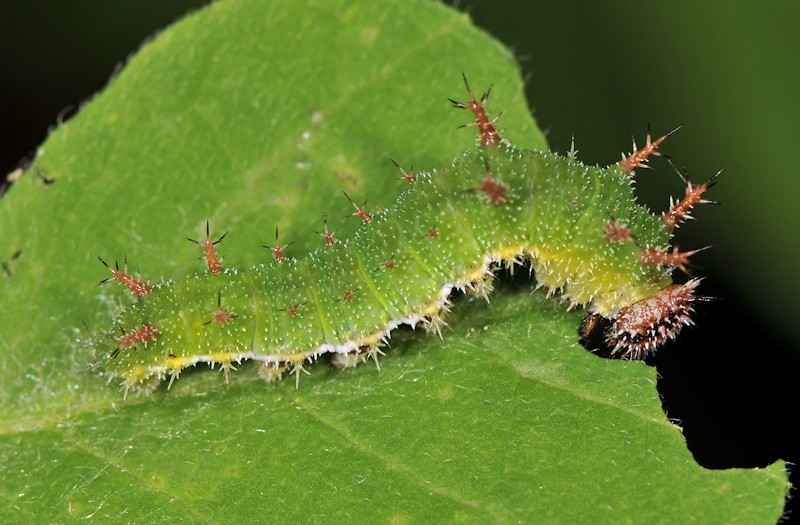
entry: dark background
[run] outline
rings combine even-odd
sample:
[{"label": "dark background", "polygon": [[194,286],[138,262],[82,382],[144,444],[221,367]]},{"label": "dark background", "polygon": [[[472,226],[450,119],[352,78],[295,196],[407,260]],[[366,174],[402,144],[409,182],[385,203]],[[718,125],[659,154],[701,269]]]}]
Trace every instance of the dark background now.
[{"label": "dark background", "polygon": [[[582,161],[607,165],[629,150],[632,133],[641,145],[649,122],[657,135],[680,124],[685,127],[663,145],[678,168],[686,166],[693,181],[702,182],[723,166],[726,172],[708,196],[724,205],[698,208],[695,221],[678,230],[678,243],[686,250],[714,244],[714,248],[693,257],[695,274],[707,276],[700,291],[717,299],[701,305],[695,329],[684,331],[678,342],[660,351],[652,361],[660,376],[658,386],[667,415],[683,427],[688,446],[699,463],[707,468],[760,467],[782,458],[794,464],[800,459],[800,432],[795,431],[800,367],[800,336],[795,305],[800,294],[800,205],[800,182],[794,157],[800,148],[800,31],[800,4],[794,1],[746,3],[680,1],[654,3],[620,2],[460,2],[478,24],[514,50],[527,80],[528,100],[553,149],[566,152],[573,134]],[[28,158],[58,120],[69,118],[149,36],[207,0],[49,1],[2,3],[0,15],[0,175],[11,172]],[[654,159],[655,170],[638,174],[640,195],[655,210],[667,208],[669,195],[682,196],[683,183],[663,159]],[[795,499],[786,508],[797,516],[800,506]],[[470,64],[454,64],[469,73]],[[792,472],[795,486],[800,477]]]}]

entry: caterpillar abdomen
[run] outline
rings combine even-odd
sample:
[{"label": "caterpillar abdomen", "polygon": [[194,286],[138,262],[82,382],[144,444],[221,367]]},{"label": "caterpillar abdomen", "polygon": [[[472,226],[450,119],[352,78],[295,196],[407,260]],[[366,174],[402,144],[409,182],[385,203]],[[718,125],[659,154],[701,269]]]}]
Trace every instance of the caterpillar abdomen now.
[{"label": "caterpillar abdomen", "polygon": [[[352,366],[378,354],[394,327],[423,324],[429,331],[438,331],[453,288],[478,295],[489,294],[494,269],[528,262],[539,284],[550,290],[560,290],[571,306],[586,305],[592,315],[610,320],[605,336],[613,350],[632,358],[641,358],[690,322],[696,280],[673,286],[670,275],[675,264],[668,250],[673,224],[635,203],[631,181],[632,169],[644,163],[646,156],[605,168],[587,167],[571,156],[520,150],[500,138],[484,111],[485,97],[478,103],[470,93],[471,104],[462,106],[476,113],[483,144],[439,171],[404,177],[411,183],[390,209],[371,213],[352,203],[363,223],[352,239],[334,242],[327,236],[324,245],[300,261],[286,257],[278,244],[273,261],[245,271],[211,269],[211,262],[220,263],[214,248],[219,241],[203,243],[210,273],[151,287],[116,320],[109,335],[93,339],[97,367],[122,379],[126,388],[142,386],[151,379],[175,378],[187,367],[203,362],[229,369],[246,359],[258,362],[262,376],[271,381],[288,371],[299,377],[305,363],[324,353],[333,353],[337,366]],[[112,279],[141,290],[146,284],[114,268]]]}]

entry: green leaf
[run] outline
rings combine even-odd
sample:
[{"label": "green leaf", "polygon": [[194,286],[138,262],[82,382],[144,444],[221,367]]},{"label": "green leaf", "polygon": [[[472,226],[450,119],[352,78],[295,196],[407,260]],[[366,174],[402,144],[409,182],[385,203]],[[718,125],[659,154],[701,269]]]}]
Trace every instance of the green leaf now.
[{"label": "green leaf", "polygon": [[324,211],[343,238],[357,226],[341,190],[375,206],[389,207],[404,184],[389,158],[419,170],[442,166],[475,143],[473,132],[457,128],[469,115],[452,109],[446,98],[463,98],[462,69],[477,91],[495,83],[489,108],[502,116],[504,136],[521,147],[547,147],[528,112],[517,67],[510,53],[449,7],[426,1],[230,1],[219,2],[182,20],[142,48],[117,79],[44,143],[33,167],[3,200],[0,210],[1,289],[0,356],[4,378],[0,391],[1,522],[59,522],[89,517],[102,522],[526,522],[573,523],[591,516],[592,522],[773,523],[780,514],[787,485],[782,463],[762,470],[706,471],[694,463],[677,428],[666,420],[656,395],[654,370],[641,364],[598,359],[575,344],[579,315],[531,291],[530,281],[507,280],[487,303],[458,298],[442,341],[411,330],[398,330],[378,373],[372,365],[341,371],[319,362],[297,391],[291,381],[268,387],[248,365],[233,375],[227,389],[221,375],[203,369],[184,375],[173,387],[123,401],[115,386],[83,370],[93,356],[78,340],[83,322],[96,331],[106,329],[121,294],[111,287],[94,287],[108,273],[94,258],[127,260],[150,280],[178,278],[200,268],[198,248],[182,238],[203,238],[207,219],[215,236],[230,231],[221,247],[227,266],[248,267],[270,256],[259,245],[273,243],[275,224],[298,257],[317,245]]}]

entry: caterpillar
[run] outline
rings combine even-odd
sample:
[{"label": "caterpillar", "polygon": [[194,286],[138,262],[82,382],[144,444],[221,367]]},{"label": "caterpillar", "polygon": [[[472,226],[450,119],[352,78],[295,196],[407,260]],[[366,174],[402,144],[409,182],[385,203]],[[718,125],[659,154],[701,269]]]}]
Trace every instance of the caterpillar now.
[{"label": "caterpillar", "polygon": [[300,375],[319,356],[330,352],[334,366],[352,367],[371,359],[377,364],[391,332],[400,325],[421,326],[439,335],[454,290],[486,298],[498,267],[513,269],[526,263],[540,288],[560,293],[570,308],[585,306],[588,313],[579,330],[581,341],[599,337],[612,354],[629,359],[643,359],[692,322],[699,278],[675,285],[671,277],[675,269],[684,270],[695,251],[682,252],[670,245],[674,230],[687,218],[695,205],[711,202],[702,197],[720,173],[697,187],[686,181],[686,194],[659,217],[637,202],[633,193],[633,171],[645,166],[671,132],[653,141],[648,132],[646,144],[607,168],[583,165],[575,156],[520,149],[503,139],[486,109],[491,88],[477,99],[464,75],[468,99],[466,103],[450,100],[456,108],[468,110],[478,131],[477,146],[441,169],[416,174],[397,166],[408,186],[389,209],[372,212],[345,193],[362,225],[351,238],[340,240],[331,233],[324,216],[321,246],[301,260],[287,256],[276,226],[272,260],[245,271],[225,267],[217,249],[227,233],[214,240],[206,222],[206,240],[187,239],[201,247],[208,271],[177,281],[151,283],[129,272],[126,259],[122,269],[99,259],[112,274],[99,284],[117,281],[136,299],[116,317],[109,330],[88,339],[95,356],[90,366],[111,379],[120,377],[126,396],[129,389],[148,391],[168,378],[170,387],[184,369],[202,363],[221,367],[226,375],[244,360],[256,362],[259,376],[269,382],[290,374],[299,386]]}]

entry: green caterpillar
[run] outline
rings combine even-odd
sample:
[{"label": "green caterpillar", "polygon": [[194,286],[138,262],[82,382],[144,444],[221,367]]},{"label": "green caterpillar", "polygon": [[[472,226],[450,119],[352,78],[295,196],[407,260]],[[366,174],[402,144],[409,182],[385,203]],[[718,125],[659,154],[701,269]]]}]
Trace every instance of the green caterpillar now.
[{"label": "green caterpillar", "polygon": [[442,169],[416,175],[402,172],[409,185],[390,209],[372,214],[352,203],[363,223],[353,238],[338,242],[325,228],[325,245],[301,260],[284,257],[282,245],[273,246],[274,261],[245,271],[223,267],[215,249],[224,236],[215,241],[195,242],[204,248],[208,271],[180,281],[152,285],[115,266],[109,279],[122,283],[139,298],[115,319],[110,330],[89,340],[96,354],[92,366],[108,376],[122,378],[124,389],[149,389],[168,377],[171,383],[186,368],[203,362],[229,370],[244,360],[256,361],[261,376],[270,382],[288,372],[299,380],[301,370],[321,354],[332,353],[335,366],[349,367],[378,356],[391,331],[401,325],[423,325],[428,331],[439,332],[454,289],[481,296],[489,294],[495,269],[528,263],[540,286],[562,293],[570,307],[586,306],[589,313],[580,330],[583,337],[599,333],[613,353],[632,359],[643,358],[690,323],[699,279],[672,285],[671,272],[683,268],[692,252],[669,251],[672,232],[696,204],[709,202],[701,197],[717,176],[697,188],[687,182],[686,196],[659,217],[634,201],[632,171],[646,163],[667,135],[651,142],[608,168],[587,167],[573,157],[519,149],[502,139],[485,109],[489,91],[477,100],[464,77],[470,102],[453,104],[473,112],[481,144]]}]

